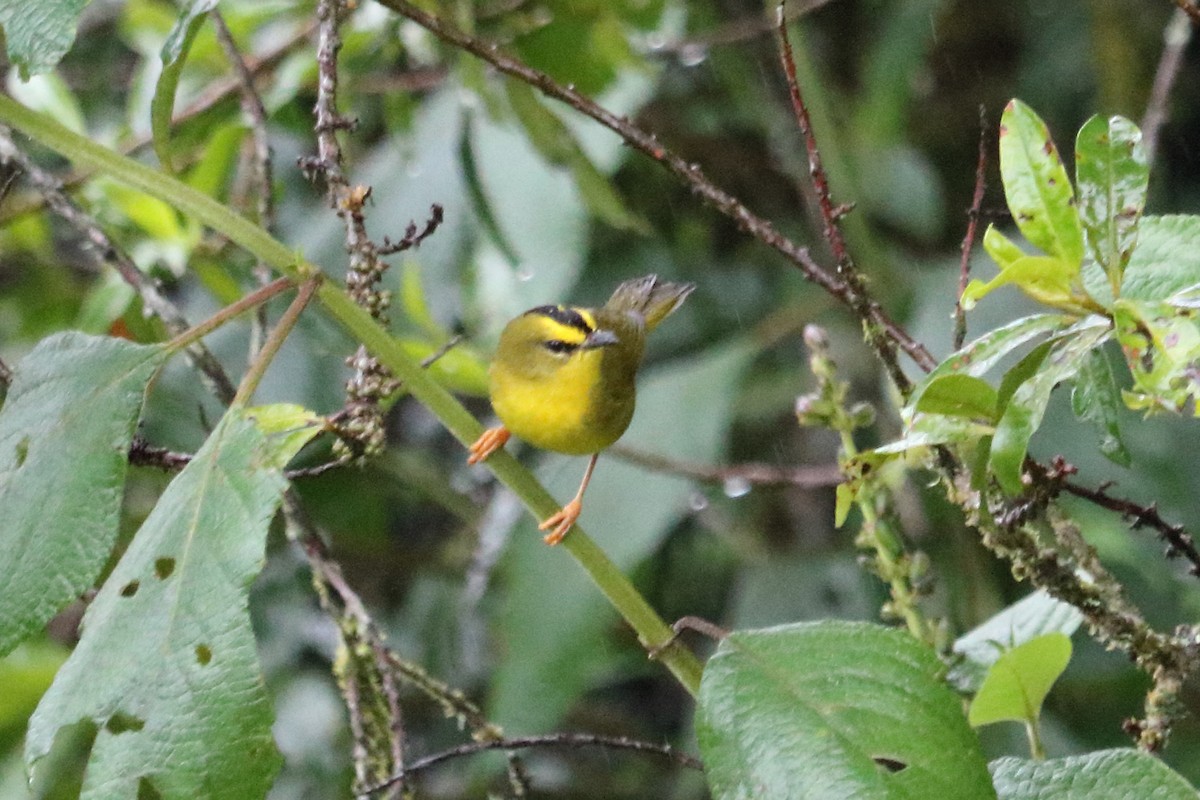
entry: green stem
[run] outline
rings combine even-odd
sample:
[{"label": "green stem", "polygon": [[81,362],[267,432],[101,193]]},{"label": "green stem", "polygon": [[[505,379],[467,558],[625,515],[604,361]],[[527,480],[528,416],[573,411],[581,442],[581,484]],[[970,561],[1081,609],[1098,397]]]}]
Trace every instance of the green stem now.
[{"label": "green stem", "polygon": [[293,285],[293,279],[286,277],[282,277],[248,294],[231,304],[222,308],[207,319],[184,331],[166,344],[166,349],[173,353],[183,349],[207,335],[235,317],[265,302]]},{"label": "green stem", "polygon": [[[30,110],[6,96],[0,94],[0,121],[82,166],[93,168],[159,199],[217,231],[293,281],[302,283],[321,275],[321,271],[254,224],[222,204],[175,179],[77,135],[55,121]],[[479,422],[415,360],[407,355],[395,339],[341,290],[324,281],[315,293],[327,312],[399,379],[405,383],[409,391],[464,445],[474,441],[483,430]],[[652,651],[671,641],[673,633],[611,560],[580,527],[574,527],[561,546],[571,554],[637,634],[643,646]],[[559,505],[538,481],[509,454],[500,450],[486,462],[501,483],[508,487],[539,520],[559,510]],[[664,648],[657,657],[691,694],[697,694],[702,666],[692,653],[676,643]]]},{"label": "green stem", "polygon": [[237,406],[246,404],[254,394],[264,374],[293,328],[300,315],[312,298],[320,282],[319,278],[314,277],[303,284],[297,296],[282,315],[245,374],[239,386],[231,405]]},{"label": "green stem", "polygon": [[1032,758],[1037,761],[1044,761],[1046,758],[1046,753],[1040,736],[1040,732],[1038,722],[1034,719],[1027,719],[1025,723],[1026,731]]}]

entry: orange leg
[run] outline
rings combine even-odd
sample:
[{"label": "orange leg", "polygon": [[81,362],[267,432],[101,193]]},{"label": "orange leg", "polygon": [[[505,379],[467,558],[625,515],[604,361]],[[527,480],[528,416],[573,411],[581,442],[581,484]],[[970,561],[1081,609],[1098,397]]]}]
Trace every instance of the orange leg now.
[{"label": "orange leg", "polygon": [[469,446],[468,464],[475,464],[485,460],[495,452],[503,447],[512,434],[503,426],[486,429],[477,440]]},{"label": "orange leg", "polygon": [[558,512],[545,520],[539,526],[539,530],[543,531],[550,530],[544,537],[545,544],[554,545],[558,544],[578,519],[582,510],[582,499],[593,473],[599,453],[591,456],[579,489],[575,497]]}]

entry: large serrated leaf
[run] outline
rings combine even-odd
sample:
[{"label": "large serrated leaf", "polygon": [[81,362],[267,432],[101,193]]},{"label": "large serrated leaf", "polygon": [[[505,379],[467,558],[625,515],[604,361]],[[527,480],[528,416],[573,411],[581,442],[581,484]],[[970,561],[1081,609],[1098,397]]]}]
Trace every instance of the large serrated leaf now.
[{"label": "large serrated leaf", "polygon": [[1040,717],[1041,708],[1052,686],[1068,665],[1072,650],[1069,636],[1060,632],[1051,632],[1036,637],[1005,651],[990,668],[971,705],[968,717],[970,725],[977,727],[1001,721],[1015,721],[1036,724]]},{"label": "large serrated leaf", "polygon": [[1087,243],[1094,258],[1106,272],[1115,294],[1121,285],[1122,275],[1136,244],[1138,222],[1145,205],[1149,180],[1149,166],[1142,143],[1141,132],[1134,123],[1120,116],[1105,118],[1094,116],[1086,122],[1077,135],[1075,156],[1079,211]]},{"label": "large serrated leaf", "polygon": [[1057,149],[1044,123],[1030,107],[1015,99],[1008,104],[1002,116],[999,141],[1000,167],[1008,206],[1017,225],[1026,239],[1050,256],[1061,260],[1069,267],[1077,271],[1083,260],[1084,246],[1082,227],[1075,206],[1073,189]]},{"label": "large serrated leaf", "polygon": [[989,468],[1003,489],[1011,495],[1021,492],[1021,472],[1030,439],[1040,424],[1052,391],[1058,384],[1074,375],[1091,349],[1100,345],[1111,332],[1108,319],[1094,316],[1083,320],[1071,328],[1069,333],[1056,342],[1035,375],[1020,385],[1013,393],[996,428],[989,457]]},{"label": "large serrated leaf", "polygon": [[1002,654],[1006,648],[1012,648],[1048,632],[1059,632],[1070,636],[1079,626],[1084,618],[1078,609],[1039,590],[1004,609],[956,640],[952,650],[964,660],[952,668],[948,680],[961,691],[974,693],[982,682],[987,670]]},{"label": "large serrated leaf", "polygon": [[15,367],[15,378],[0,416],[0,503],[5,521],[0,527],[0,626],[0,656],[10,651],[18,642],[43,626],[59,610],[91,588],[110,553],[117,534],[129,448],[147,384],[168,354],[163,348],[137,345],[122,339],[102,338],[72,332],[57,334],[42,341]]},{"label": "large serrated leaf", "polygon": [[90,0],[39,0],[33,3],[26,0],[0,0],[0,25],[3,29],[9,58],[19,67],[22,78],[27,80],[31,75],[45,71],[56,65],[70,48],[74,40],[79,16]]},{"label": "large serrated leaf", "polygon": [[1098,348],[1087,355],[1076,377],[1072,395],[1072,408],[1077,418],[1091,422],[1100,436],[1099,449],[1104,455],[1117,464],[1129,466],[1130,456],[1122,441],[1119,424],[1119,412],[1122,404],[1120,393],[1108,358],[1103,349]]},{"label": "large serrated leaf", "polygon": [[758,798],[824,800],[951,797],[968,799],[995,797],[976,738],[966,724],[958,698],[939,680],[941,665],[933,652],[905,633],[873,624],[828,621],[733,633],[723,641],[705,668],[698,702],[697,737],[714,797],[723,800]]},{"label": "large serrated leaf", "polygon": [[280,469],[304,442],[289,422],[287,430],[266,435],[243,414],[304,424],[304,414],[234,409],[225,415],[190,464],[172,481],[85,614],[82,638],[30,721],[25,757],[33,774],[61,728],[91,720],[98,729],[85,774],[84,798],[135,797],[148,789],[161,798],[243,798],[264,796],[280,761],[271,736],[272,711],[261,679],[248,610],[248,587],[261,567],[267,530],[286,485]]},{"label": "large serrated leaf", "polygon": [[1040,761],[1008,757],[995,760],[989,765],[1000,800],[1131,800],[1135,798],[1152,798],[1156,800],[1196,800],[1200,797],[1185,779],[1153,755],[1130,749],[1115,749],[1093,752],[1086,755]]}]

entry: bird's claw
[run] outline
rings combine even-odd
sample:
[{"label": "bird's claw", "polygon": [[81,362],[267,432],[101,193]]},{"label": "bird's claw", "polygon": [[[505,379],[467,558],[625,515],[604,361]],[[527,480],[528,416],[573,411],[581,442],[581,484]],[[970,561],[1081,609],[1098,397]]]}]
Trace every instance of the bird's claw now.
[{"label": "bird's claw", "polygon": [[477,440],[469,446],[468,464],[473,465],[484,461],[505,444],[511,436],[510,432],[503,426],[498,426],[484,431]]},{"label": "bird's claw", "polygon": [[557,545],[565,536],[578,519],[582,510],[582,503],[577,499],[568,503],[559,511],[539,524],[539,531],[551,530],[542,538],[547,545]]}]

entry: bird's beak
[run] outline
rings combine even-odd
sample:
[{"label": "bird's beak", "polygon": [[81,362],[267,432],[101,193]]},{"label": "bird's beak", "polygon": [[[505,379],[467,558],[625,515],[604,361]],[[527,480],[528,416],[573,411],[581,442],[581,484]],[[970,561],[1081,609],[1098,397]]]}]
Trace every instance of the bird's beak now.
[{"label": "bird's beak", "polygon": [[594,349],[619,343],[618,336],[609,330],[597,329],[587,335],[582,345],[583,349]]}]

